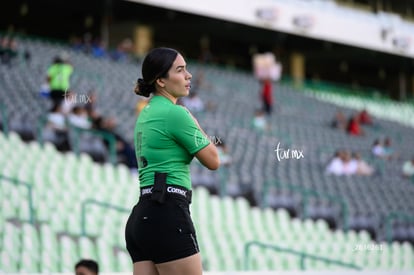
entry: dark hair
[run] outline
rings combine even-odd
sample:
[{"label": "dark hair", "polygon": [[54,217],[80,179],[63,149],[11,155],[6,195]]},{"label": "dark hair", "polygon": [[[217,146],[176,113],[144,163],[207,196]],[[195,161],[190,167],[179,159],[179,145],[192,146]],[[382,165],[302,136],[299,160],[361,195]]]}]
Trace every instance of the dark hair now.
[{"label": "dark hair", "polygon": [[96,273],[97,275],[99,272],[99,267],[97,262],[93,260],[87,259],[81,259],[75,266],[75,270],[80,267],[85,267],[91,271]]},{"label": "dark hair", "polygon": [[138,78],[134,91],[135,93],[148,98],[151,93],[155,92],[155,81],[159,78],[164,77],[168,77],[168,72],[176,58],[178,53],[175,49],[160,47],[162,48],[155,48],[148,53],[143,62],[142,67],[142,78]]}]

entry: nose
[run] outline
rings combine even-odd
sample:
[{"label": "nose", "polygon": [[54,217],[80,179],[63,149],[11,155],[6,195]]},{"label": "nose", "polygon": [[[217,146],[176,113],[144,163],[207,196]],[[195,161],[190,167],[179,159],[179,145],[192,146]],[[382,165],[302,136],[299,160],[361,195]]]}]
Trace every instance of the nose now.
[{"label": "nose", "polygon": [[191,78],[192,80],[192,74],[191,73],[187,71],[186,78],[190,80]]}]

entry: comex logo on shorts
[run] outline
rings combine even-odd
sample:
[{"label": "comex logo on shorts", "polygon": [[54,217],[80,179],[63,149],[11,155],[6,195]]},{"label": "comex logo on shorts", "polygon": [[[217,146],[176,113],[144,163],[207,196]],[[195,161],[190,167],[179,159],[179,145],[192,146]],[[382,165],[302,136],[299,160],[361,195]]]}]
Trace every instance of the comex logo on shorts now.
[{"label": "comex logo on shorts", "polygon": [[168,187],[167,190],[167,192],[172,193],[176,193],[181,195],[186,196],[187,191],[177,188],[172,187]]},{"label": "comex logo on shorts", "polygon": [[[187,195],[187,191],[182,189],[169,186],[168,188],[167,186],[167,192],[170,193],[175,193],[180,195],[185,196]],[[153,190],[153,187],[148,187],[150,188],[145,188],[141,190],[141,195],[143,195],[152,194]]]},{"label": "comex logo on shorts", "polygon": [[153,187],[148,188],[142,189],[142,195],[148,194],[152,194],[152,191]]}]

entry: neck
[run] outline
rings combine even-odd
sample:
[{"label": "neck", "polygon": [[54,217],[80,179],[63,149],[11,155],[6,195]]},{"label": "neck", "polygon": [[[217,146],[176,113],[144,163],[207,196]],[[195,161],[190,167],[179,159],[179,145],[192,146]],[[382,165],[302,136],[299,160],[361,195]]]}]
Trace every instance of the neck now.
[{"label": "neck", "polygon": [[162,96],[170,100],[174,104],[176,104],[177,98],[176,98],[166,91],[164,90],[158,90],[155,94],[155,95],[160,96]]}]

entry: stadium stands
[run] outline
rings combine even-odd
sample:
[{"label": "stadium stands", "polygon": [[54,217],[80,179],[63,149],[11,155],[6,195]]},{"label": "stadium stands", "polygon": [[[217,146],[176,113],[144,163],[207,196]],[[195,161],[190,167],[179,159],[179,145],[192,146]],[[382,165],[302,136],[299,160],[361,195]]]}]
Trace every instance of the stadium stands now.
[{"label": "stadium stands", "polygon": [[[250,241],[258,241],[347,262],[368,269],[412,269],[414,261],[412,242],[414,238],[412,222],[406,221],[391,224],[392,235],[388,236],[387,222],[396,211],[404,217],[414,212],[414,184],[400,176],[400,163],[412,156],[412,108],[406,106],[402,115],[400,105],[316,92],[301,92],[288,85],[275,86],[276,109],[271,121],[271,131],[266,133],[257,132],[251,126],[251,120],[259,102],[255,100],[260,85],[247,73],[190,63],[189,69],[194,75],[203,71],[207,85],[200,87],[199,96],[216,106],[215,110],[199,114],[199,119],[208,134],[224,138],[234,161],[226,168],[224,182],[213,183],[224,188],[223,194],[227,193],[237,198],[211,196],[204,188],[196,188],[192,208],[193,216],[198,232],[205,270],[241,270],[244,262],[243,253],[244,245]],[[88,154],[59,153],[51,143],[23,142],[22,140],[40,139],[41,121],[49,107],[48,101],[38,95],[48,65],[54,56],[66,50],[75,69],[72,88],[82,95],[93,89],[97,91],[99,112],[116,117],[119,123],[117,131],[132,143],[136,96],[132,93],[133,81],[139,73],[139,64],[119,63],[97,59],[71,51],[67,46],[23,38],[19,46],[36,54],[28,64],[18,61],[10,67],[0,66],[0,100],[7,108],[9,135],[0,134],[0,179],[1,187],[0,234],[1,272],[71,272],[74,263],[80,256],[90,256],[98,259],[104,271],[130,271],[129,258],[124,248],[123,231],[127,212],[138,199],[138,184],[126,166],[97,165]],[[324,165],[334,151],[341,148],[358,151],[375,166],[378,173],[371,177],[337,177],[324,175]],[[328,124],[338,106],[349,116],[364,105],[375,117],[376,127],[366,128],[366,136],[354,138],[330,128]],[[253,269],[288,270],[301,268],[296,257],[254,247],[250,265]],[[394,148],[400,155],[399,159],[387,161],[371,159],[369,147],[375,138],[389,135],[395,140]],[[279,143],[282,148],[303,150],[304,159],[277,160],[275,149]],[[308,259],[305,266],[316,270],[336,267]],[[261,208],[252,208],[243,195],[254,194],[250,201]],[[388,237],[401,242],[384,243]],[[194,161],[192,171],[201,171]],[[83,212],[86,216],[82,224]]]},{"label": "stadium stands", "polygon": [[[123,233],[127,212],[136,201],[138,188],[125,166],[95,165],[87,155],[82,154],[79,160],[72,154],[61,155],[47,142],[42,150],[37,143],[26,144],[13,132],[7,137],[0,133],[2,155],[11,156],[8,160],[3,158],[1,165],[2,203],[1,236],[0,240],[1,270],[5,272],[71,272],[74,262],[81,257],[90,257],[99,260],[103,271],[128,271],[131,263],[124,247]],[[375,243],[366,231],[331,231],[325,221],[321,219],[316,220],[291,218],[286,210],[280,209],[275,211],[270,208],[251,208],[245,198],[236,198],[211,196],[205,188],[200,187],[194,190],[194,201],[191,208],[204,260],[204,269],[209,270],[242,270],[247,260],[252,270],[300,270],[299,259],[293,256],[253,247],[249,259],[244,258],[244,245],[250,241],[256,241],[348,263],[367,269],[391,269],[408,270],[414,268],[414,251],[409,243]],[[315,270],[321,270],[342,268],[331,264],[305,259],[305,268]],[[83,205],[91,199],[113,205],[114,208],[103,207],[97,203],[85,207],[85,229],[81,223]],[[23,182],[31,186],[31,201],[27,199],[29,195]],[[33,223],[30,222],[30,205],[35,209]],[[24,167],[19,160],[26,158]],[[11,181],[18,178],[19,182]]]}]

